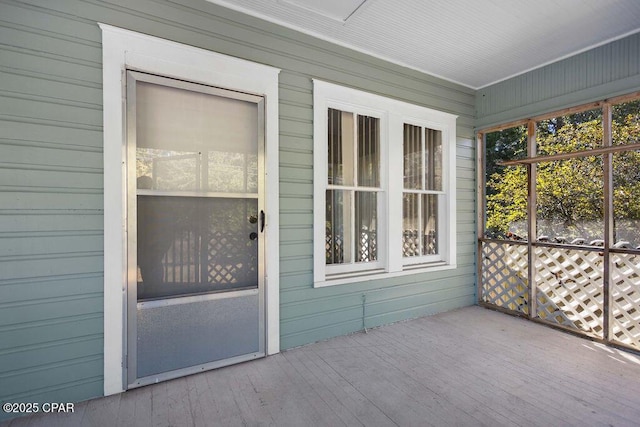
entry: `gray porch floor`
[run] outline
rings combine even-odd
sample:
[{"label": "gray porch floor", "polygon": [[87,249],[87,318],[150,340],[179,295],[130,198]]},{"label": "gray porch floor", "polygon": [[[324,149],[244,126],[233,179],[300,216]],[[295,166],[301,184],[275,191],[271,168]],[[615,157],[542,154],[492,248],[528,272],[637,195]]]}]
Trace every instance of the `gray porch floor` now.
[{"label": "gray porch floor", "polygon": [[337,338],[291,350],[263,359],[133,390],[117,395],[76,404],[74,414],[23,417],[1,425],[20,426],[239,426],[267,425],[286,426],[426,426],[479,425],[592,426],[597,425],[640,426],[640,357],[610,348],[530,322],[478,307],[470,307]]}]

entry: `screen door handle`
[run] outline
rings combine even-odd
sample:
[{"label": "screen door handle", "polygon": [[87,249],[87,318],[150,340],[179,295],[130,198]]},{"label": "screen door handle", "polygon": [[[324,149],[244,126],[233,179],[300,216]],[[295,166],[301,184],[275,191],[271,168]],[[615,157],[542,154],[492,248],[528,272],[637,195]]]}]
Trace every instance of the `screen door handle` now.
[{"label": "screen door handle", "polygon": [[260,213],[260,232],[262,232],[264,231],[265,223],[265,214],[264,210],[261,210]]}]

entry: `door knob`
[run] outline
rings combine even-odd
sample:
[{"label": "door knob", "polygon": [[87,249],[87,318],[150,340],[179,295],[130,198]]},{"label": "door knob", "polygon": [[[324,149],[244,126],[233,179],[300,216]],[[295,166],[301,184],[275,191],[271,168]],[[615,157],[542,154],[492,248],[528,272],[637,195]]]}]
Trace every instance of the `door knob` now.
[{"label": "door knob", "polygon": [[258,233],[254,232],[251,232],[249,236],[250,240],[256,240],[258,237]]}]

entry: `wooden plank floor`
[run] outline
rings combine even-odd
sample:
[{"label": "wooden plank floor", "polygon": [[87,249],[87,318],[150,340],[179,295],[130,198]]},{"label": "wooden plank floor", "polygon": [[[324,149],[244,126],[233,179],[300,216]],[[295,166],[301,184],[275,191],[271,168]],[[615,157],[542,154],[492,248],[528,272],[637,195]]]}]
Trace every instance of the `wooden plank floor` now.
[{"label": "wooden plank floor", "polygon": [[74,414],[24,417],[1,424],[12,426],[343,426],[636,426],[640,425],[640,357],[520,319],[478,307],[470,307],[337,338],[284,352],[264,359],[141,388],[117,395],[76,404]]}]

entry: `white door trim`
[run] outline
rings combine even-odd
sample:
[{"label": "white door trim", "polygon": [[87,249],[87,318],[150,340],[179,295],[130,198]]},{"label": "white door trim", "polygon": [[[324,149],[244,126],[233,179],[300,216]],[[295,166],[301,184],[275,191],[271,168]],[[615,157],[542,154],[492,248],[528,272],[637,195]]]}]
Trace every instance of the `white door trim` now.
[{"label": "white door trim", "polygon": [[126,193],[125,84],[125,69],[132,69],[219,87],[265,96],[265,182],[266,186],[265,203],[267,217],[265,230],[266,258],[265,290],[266,328],[266,354],[279,353],[279,248],[278,105],[278,79],[279,69],[99,23],[102,33],[103,55],[104,197],[104,394],[108,395],[125,391],[124,364],[126,334],[125,314],[126,310]]}]

